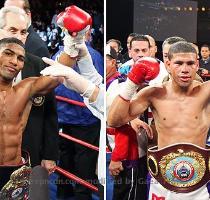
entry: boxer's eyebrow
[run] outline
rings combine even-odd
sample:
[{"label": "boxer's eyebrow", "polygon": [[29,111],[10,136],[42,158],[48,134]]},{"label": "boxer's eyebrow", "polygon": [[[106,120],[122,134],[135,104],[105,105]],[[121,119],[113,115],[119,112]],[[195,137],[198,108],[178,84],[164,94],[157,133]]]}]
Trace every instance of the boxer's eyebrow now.
[{"label": "boxer's eyebrow", "polygon": [[195,64],[195,61],[188,61],[187,63],[188,65],[192,65]]},{"label": "boxer's eyebrow", "polygon": [[[6,49],[8,48],[4,49],[3,53],[4,52],[6,51],[7,53],[8,51],[12,54],[16,54],[16,52],[10,49]],[[18,56],[21,60],[25,61],[25,56],[20,54]]]},{"label": "boxer's eyebrow", "polygon": [[10,51],[12,53],[16,53],[12,50],[7,48],[3,50],[6,51]]},{"label": "boxer's eyebrow", "polygon": [[173,63],[177,64],[181,65],[185,62],[181,61],[178,60]]}]

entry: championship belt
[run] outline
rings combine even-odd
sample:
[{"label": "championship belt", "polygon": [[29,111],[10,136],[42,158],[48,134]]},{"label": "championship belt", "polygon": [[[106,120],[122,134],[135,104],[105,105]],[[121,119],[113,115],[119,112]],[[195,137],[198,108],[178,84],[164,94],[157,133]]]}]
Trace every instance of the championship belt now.
[{"label": "championship belt", "polygon": [[[30,175],[32,170],[30,166],[30,160],[28,152],[22,151],[22,155],[24,159],[24,161],[22,165],[20,166],[13,166],[17,169],[15,171],[14,169],[10,176],[10,180],[4,185],[0,192],[0,199],[3,200],[15,199],[16,200],[27,200],[29,196],[29,189],[30,179],[29,181]],[[14,168],[10,166],[9,166],[6,167],[10,168]],[[0,178],[1,180],[1,176]]]},{"label": "championship belt", "polygon": [[177,144],[165,147],[160,149],[156,146],[148,149],[148,153],[147,162],[150,174],[164,187],[169,190],[181,193],[187,193],[195,190],[201,187],[206,184],[210,179],[210,149],[207,148],[205,149],[195,145],[187,143],[180,143],[182,144]]}]

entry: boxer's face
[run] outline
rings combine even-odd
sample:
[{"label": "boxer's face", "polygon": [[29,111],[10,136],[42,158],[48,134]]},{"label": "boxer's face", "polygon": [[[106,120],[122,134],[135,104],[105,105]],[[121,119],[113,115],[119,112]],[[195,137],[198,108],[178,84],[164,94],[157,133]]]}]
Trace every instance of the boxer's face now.
[{"label": "boxer's face", "polygon": [[17,75],[22,68],[23,68],[25,56],[25,52],[24,48],[17,44],[13,43],[11,43],[4,45],[0,46],[0,74],[3,79],[6,80],[12,81]]},{"label": "boxer's face", "polygon": [[7,37],[14,37],[20,40],[25,44],[25,42],[27,38],[28,34],[27,29],[27,22],[25,17],[24,19],[24,16],[16,14],[9,12],[6,15],[6,24],[3,28],[3,30],[5,30],[7,34]]},{"label": "boxer's face", "polygon": [[172,77],[172,78],[176,83],[178,85],[181,87],[189,87],[193,80],[194,80],[196,73],[198,69],[198,64],[197,55],[194,53],[176,53],[175,55],[174,53],[172,59],[167,61],[167,68]]},{"label": "boxer's face", "polygon": [[134,62],[138,60],[139,58],[144,57],[148,57],[150,56],[150,52],[149,43],[146,41],[132,41],[131,47],[129,51],[129,55],[134,61]]}]

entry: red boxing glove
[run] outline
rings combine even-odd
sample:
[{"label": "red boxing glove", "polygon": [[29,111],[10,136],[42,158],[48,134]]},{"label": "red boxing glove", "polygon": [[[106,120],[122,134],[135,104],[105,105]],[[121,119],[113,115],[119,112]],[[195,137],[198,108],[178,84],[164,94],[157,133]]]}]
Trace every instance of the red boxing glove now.
[{"label": "red boxing glove", "polygon": [[88,30],[92,24],[92,19],[90,15],[88,13],[76,6],[73,5],[68,7],[65,10],[65,12],[60,13],[57,18],[57,24],[61,27],[65,27],[63,28],[67,29],[70,34],[70,35],[75,36],[77,35],[77,33],[87,28]]},{"label": "red boxing glove", "polygon": [[131,70],[128,74],[128,78],[134,83],[138,85],[141,84],[146,81],[146,82],[151,80],[157,77],[159,73],[160,69],[160,67],[159,63],[156,59],[149,57],[145,57],[141,58],[136,61],[131,69]]}]

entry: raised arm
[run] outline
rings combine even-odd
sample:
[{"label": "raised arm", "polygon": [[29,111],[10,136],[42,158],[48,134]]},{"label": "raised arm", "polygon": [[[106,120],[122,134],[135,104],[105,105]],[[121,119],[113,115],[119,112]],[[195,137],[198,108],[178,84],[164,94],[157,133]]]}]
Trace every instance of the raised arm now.
[{"label": "raised arm", "polygon": [[42,77],[35,78],[31,86],[30,95],[31,97],[37,94],[46,94],[53,90],[53,89],[59,85],[62,80],[62,78],[58,77],[44,76],[40,76]]},{"label": "raised arm", "polygon": [[156,59],[150,58],[141,58],[134,64],[131,70],[128,74],[128,77],[126,81],[123,86],[119,96],[116,97],[111,106],[109,112],[107,121],[109,126],[116,127],[123,125],[135,118],[140,114],[143,113],[150,104],[149,98],[150,94],[150,89],[146,88],[141,90],[137,95],[136,99],[131,100],[133,96],[141,84],[145,82],[153,79],[158,75],[159,71],[159,64]]},{"label": "raised arm", "polygon": [[107,121],[109,126],[114,127],[118,127],[123,125],[134,119],[139,115],[143,113],[150,105],[150,103],[148,93],[150,93],[146,91],[150,88],[145,88],[147,89],[143,89],[137,94],[136,98],[130,101],[125,101],[120,95],[116,97],[111,106],[109,112]]}]

